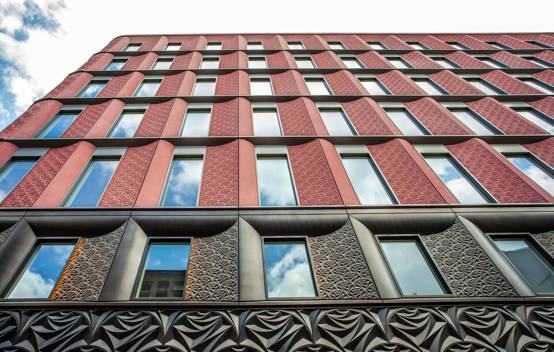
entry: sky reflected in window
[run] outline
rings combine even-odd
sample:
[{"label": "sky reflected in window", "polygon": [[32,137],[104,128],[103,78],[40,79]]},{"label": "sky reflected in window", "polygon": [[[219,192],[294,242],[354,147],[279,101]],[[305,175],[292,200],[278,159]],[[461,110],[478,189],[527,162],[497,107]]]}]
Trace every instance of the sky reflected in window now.
[{"label": "sky reflected in window", "polygon": [[135,96],[140,97],[150,97],[155,96],[158,89],[161,84],[161,80],[144,80],[141,84],[138,90],[136,91]]},{"label": "sky reflected in window", "polygon": [[551,174],[529,157],[524,155],[519,155],[515,156],[507,156],[508,160],[513,164],[521,171],[530,178],[541,187],[545,190],[552,195],[554,195],[554,179]]},{"label": "sky reflected in window", "polygon": [[175,158],[172,163],[170,172],[167,183],[163,202],[163,206],[196,206],[200,184],[202,169],[202,158]]},{"label": "sky reflected in window", "polygon": [[153,68],[155,70],[170,69],[173,62],[173,59],[171,58],[158,58]]},{"label": "sky reflected in window", "polygon": [[477,116],[469,109],[455,109],[451,110],[452,114],[477,135],[495,135],[496,133],[491,129]]},{"label": "sky reflected in window", "polygon": [[33,166],[37,160],[11,160],[4,169],[0,171],[0,202],[4,200],[6,197],[29,171]]},{"label": "sky reflected in window", "polygon": [[106,70],[110,71],[119,70],[124,66],[127,61],[127,59],[115,59],[110,62],[110,63],[106,68]]},{"label": "sky reflected in window", "polygon": [[209,132],[210,124],[211,110],[207,109],[197,110],[188,110],[186,114],[185,120],[182,133],[182,136],[196,137],[204,136],[208,136]]},{"label": "sky reflected in window", "polygon": [[255,109],[253,112],[253,130],[255,136],[280,136],[281,134],[278,115],[276,109]]},{"label": "sky reflected in window", "polygon": [[311,95],[331,95],[331,92],[324,80],[325,79],[319,78],[306,78],[305,81]]},{"label": "sky reflected in window", "polygon": [[329,135],[332,136],[350,136],[356,134],[347,117],[344,112],[340,109],[321,109],[320,114],[323,120]]},{"label": "sky reflected in window", "polygon": [[62,112],[57,114],[47,127],[37,136],[40,138],[56,138],[60,137],[75,120],[80,113],[81,112]]},{"label": "sky reflected in window", "polygon": [[403,134],[408,136],[421,135],[427,135],[426,131],[416,122],[414,117],[407,111],[403,109],[399,109],[389,110],[387,108],[386,112],[389,117],[397,127]]},{"label": "sky reflected in window", "polygon": [[353,157],[343,156],[342,159],[346,171],[361,204],[390,204],[394,203],[390,195],[387,191],[386,186],[376,172],[368,157]]},{"label": "sky reflected in window", "polygon": [[360,81],[363,86],[370,95],[387,95],[389,94],[384,88],[378,81],[377,79],[363,79],[363,77]]},{"label": "sky reflected in window", "polygon": [[363,68],[363,65],[355,58],[342,58],[342,60],[346,67],[355,69],[358,68]]},{"label": "sky reflected in window", "polygon": [[519,114],[529,121],[533,123],[549,133],[554,135],[554,120],[548,117],[543,115],[532,108],[519,108],[514,110]]},{"label": "sky reflected in window", "polygon": [[99,202],[104,191],[115,171],[119,163],[119,159],[96,159],[90,163],[83,177],[82,177],[67,203],[67,207],[95,207]]},{"label": "sky reflected in window", "polygon": [[219,58],[213,58],[205,57],[207,58],[203,58],[200,69],[215,69],[219,68]]},{"label": "sky reflected in window", "polygon": [[311,68],[315,68],[315,66],[312,60],[308,57],[295,57],[295,61],[298,68],[305,68],[309,69]]},{"label": "sky reflected in window", "polygon": [[271,82],[269,78],[254,78],[250,79],[250,91],[251,95],[272,95],[272,91]]},{"label": "sky reflected in window", "polygon": [[214,95],[215,91],[216,80],[214,79],[197,79],[194,88],[193,95],[196,96],[209,96]]},{"label": "sky reflected in window", "polygon": [[287,157],[258,157],[257,162],[257,175],[260,201],[260,205],[265,206],[292,206],[297,205],[289,167]]},{"label": "sky reflected in window", "polygon": [[96,97],[100,92],[106,85],[108,81],[91,81],[86,87],[84,90],[82,90],[78,96],[83,98],[87,98]]},{"label": "sky reflected in window", "polygon": [[118,121],[116,126],[110,134],[110,137],[115,138],[125,138],[132,137],[135,133],[143,118],[145,112],[136,112],[124,111],[121,115]]}]

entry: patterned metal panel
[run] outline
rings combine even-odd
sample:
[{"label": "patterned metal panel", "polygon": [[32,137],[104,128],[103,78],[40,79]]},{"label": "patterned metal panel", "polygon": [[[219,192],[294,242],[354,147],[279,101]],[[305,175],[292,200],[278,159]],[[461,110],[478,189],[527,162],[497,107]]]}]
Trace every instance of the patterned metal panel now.
[{"label": "patterned metal panel", "polygon": [[532,236],[549,254],[554,257],[554,231],[548,231],[550,232],[546,232],[537,234],[532,234]]},{"label": "patterned metal panel", "polygon": [[16,226],[16,224],[14,224],[14,225],[1,232],[0,233],[0,248],[3,244],[13,232]]}]

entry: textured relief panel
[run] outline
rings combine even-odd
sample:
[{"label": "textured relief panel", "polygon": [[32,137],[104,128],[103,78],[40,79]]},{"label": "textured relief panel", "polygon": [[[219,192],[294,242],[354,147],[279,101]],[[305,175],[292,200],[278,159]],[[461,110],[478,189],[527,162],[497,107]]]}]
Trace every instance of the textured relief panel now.
[{"label": "textured relief panel", "polygon": [[209,131],[209,136],[234,136],[238,135],[239,107],[239,102],[237,98],[229,101],[218,103],[214,103],[213,106]]},{"label": "textured relief panel", "polygon": [[425,98],[414,101],[405,103],[405,106],[416,116],[433,135],[464,135],[473,134],[472,132],[456,121],[449,112],[434,100],[430,98]]},{"label": "textured relief panel", "polygon": [[201,183],[199,199],[199,206],[238,206],[238,140],[229,143],[217,146],[209,146],[206,151],[204,162],[202,179]]},{"label": "textured relief panel", "polygon": [[271,74],[271,81],[273,89],[275,95],[300,95],[301,93],[297,83],[294,76],[293,71],[287,71],[282,73],[276,74]]},{"label": "textured relief panel", "polygon": [[451,227],[442,232],[434,234],[421,236],[436,264],[454,294],[458,296],[500,296],[504,297],[517,296],[515,291],[499,271],[488,256],[458,219]]},{"label": "textured relief panel", "polygon": [[92,75],[88,73],[78,72],[79,73],[74,73],[65,78],[65,79],[46,95],[44,97],[60,97],[71,96],[75,95],[84,84],[86,82],[92,78]]},{"label": "textured relief panel", "polygon": [[407,61],[409,63],[415,68],[441,68],[441,66],[436,63],[431,59],[426,56],[420,52],[416,51],[413,51],[406,54],[401,55],[401,57]]},{"label": "textured relief panel", "polygon": [[485,80],[509,94],[541,94],[541,92],[535,89],[505,73],[502,71],[496,70],[483,74],[479,75]]},{"label": "textured relief panel", "polygon": [[82,111],[74,122],[67,130],[63,133],[62,138],[81,138],[85,136],[90,130],[110,105],[114,101],[109,101],[99,104],[89,105]]},{"label": "textured relief panel", "polygon": [[99,203],[98,207],[132,207],[135,203],[157,146],[159,142],[155,142],[144,146],[136,147],[128,147],[122,158]]},{"label": "textured relief panel", "polygon": [[0,349],[7,351],[153,351],[157,352],[178,351],[294,351],[298,352],[359,351],[385,352],[398,351],[483,351],[546,352],[554,349],[554,307],[550,305],[540,306],[472,306],[393,307],[368,307],[335,309],[209,310],[118,310],[84,309],[67,311],[45,310],[5,310],[0,313]]},{"label": "textured relief panel", "polygon": [[51,294],[50,299],[61,301],[97,301],[100,295],[102,290],[125,228],[124,224],[114,231],[105,235],[90,237],[84,237],[79,240],[69,260]]},{"label": "textured relief panel", "polygon": [[149,54],[147,53],[142,55],[133,56],[128,60],[122,68],[122,70],[136,70],[144,61],[148,56]]},{"label": "textured relief panel", "polygon": [[113,77],[109,82],[102,90],[98,95],[98,97],[113,97],[118,96],[118,94],[132,77],[134,73],[130,73],[122,76]]},{"label": "textured relief panel", "polygon": [[286,55],[284,51],[282,51],[277,53],[266,55],[266,59],[268,67],[271,68],[290,68],[289,63],[287,60]]},{"label": "textured relief panel", "polygon": [[129,37],[117,37],[110,41],[110,42],[107,46],[102,49],[102,51],[116,51],[123,50],[124,46],[128,43],[130,42]]},{"label": "textured relief panel", "polygon": [[478,69],[481,68],[486,69],[490,69],[490,66],[471,56],[466,53],[461,51],[458,51],[444,56],[447,58],[457,64],[463,68],[473,69],[472,68]]},{"label": "textured relief panel", "polygon": [[553,258],[554,256],[554,231],[550,231],[548,232],[540,233],[536,234],[532,234],[532,236]]},{"label": "textured relief panel", "polygon": [[550,85],[554,85],[554,70],[543,70],[543,71],[533,74],[533,77]]},{"label": "textured relief panel", "polygon": [[165,76],[157,92],[156,91],[156,96],[175,96],[179,95],[179,91],[188,72],[185,71],[177,74]]},{"label": "textured relief panel", "polygon": [[113,55],[106,53],[100,53],[94,55],[84,64],[80,67],[80,70],[99,70],[103,68],[113,57]]},{"label": "textured relief panel", "polygon": [[[538,100],[530,102],[528,104],[549,116],[554,119],[554,97],[550,96],[545,98]],[[553,58],[553,63],[554,61],[554,56]]]},{"label": "textured relief panel", "polygon": [[315,130],[311,121],[307,108],[303,99],[302,98],[298,98],[292,101],[277,103],[280,120],[284,135],[315,135]]},{"label": "textured relief panel", "polygon": [[473,36],[466,35],[462,34],[442,34],[436,36],[446,42],[452,41],[456,41],[472,49],[477,50],[489,50],[495,48],[478,39]]},{"label": "textured relief panel", "polygon": [[236,223],[222,233],[211,236],[193,238],[185,293],[185,300],[202,301],[238,301],[239,297],[238,240],[238,224]]},{"label": "textured relief panel", "polygon": [[157,104],[151,104],[145,114],[142,121],[137,130],[134,137],[162,136],[161,135],[169,117],[169,115],[177,99],[173,99],[166,102]]},{"label": "textured relief panel", "polygon": [[339,299],[343,300],[354,299],[378,299],[379,297],[366,262],[351,224],[349,221],[334,233],[318,236],[309,236],[307,241],[312,259],[313,269],[319,292],[319,296],[324,299]]},{"label": "textured relief panel", "polygon": [[4,129],[0,131],[0,137],[32,137],[35,132],[39,130],[42,125],[56,113],[64,104],[54,100],[44,100],[32,105],[31,107],[16,119]]},{"label": "textured relief panel", "polygon": [[511,48],[516,49],[536,49],[537,47],[531,44],[525,42],[514,37],[502,34],[475,34],[474,36],[479,39],[485,41],[495,41],[506,45]]},{"label": "textured relief panel", "polygon": [[505,64],[511,68],[536,68],[541,67],[518,56],[505,51],[501,51],[490,55],[490,57],[499,61]]},{"label": "textured relief panel", "polygon": [[220,56],[220,61],[219,68],[222,69],[234,69],[238,68],[239,64],[239,52],[234,52],[234,53],[223,55]]},{"label": "textured relief panel", "polygon": [[434,36],[430,35],[424,35],[420,40],[424,45],[433,50],[448,50],[452,48],[447,44]]},{"label": "textured relief panel", "polygon": [[16,226],[16,224],[14,224],[14,225],[1,232],[0,233],[0,248],[3,244],[13,232]]},{"label": "textured relief panel", "polygon": [[394,68],[383,56],[378,53],[374,51],[366,52],[356,55],[357,59],[361,61],[363,65],[367,68]]},{"label": "textured relief panel", "polygon": [[399,133],[392,129],[386,122],[388,118],[381,108],[373,101],[367,98],[361,98],[356,100],[345,102],[341,104],[350,119],[354,125],[359,135],[391,135]]},{"label": "textured relief panel", "polygon": [[239,88],[239,70],[231,73],[220,75],[218,76],[215,91],[215,95],[237,95]]},{"label": "textured relief panel", "polygon": [[385,85],[390,92],[395,95],[425,95],[427,94],[423,91],[403,74],[398,71],[390,71],[386,73],[376,75],[381,83]]},{"label": "textured relief panel", "polygon": [[323,49],[326,47],[323,42],[323,41],[320,36],[316,35],[299,35],[291,34],[289,35],[283,35],[284,39],[287,41],[301,41],[306,49]]},{"label": "textured relief panel", "polygon": [[319,36],[327,41],[340,41],[347,49],[356,50],[367,50],[368,48],[367,44],[361,40],[358,36],[350,34],[335,34],[329,35],[323,34]]},{"label": "textured relief panel", "polygon": [[175,56],[175,57],[172,64],[170,68],[173,69],[185,69],[189,68],[189,64],[190,64],[193,57],[194,53],[189,53],[187,54],[179,55]]},{"label": "textured relief panel", "polygon": [[39,159],[32,168],[7,197],[0,203],[0,207],[30,207],[38,198],[74,151],[78,144],[76,143],[69,146],[60,148],[51,148]]},{"label": "textured relief panel", "polygon": [[529,144],[525,144],[524,147],[526,148],[540,159],[549,165],[554,168],[554,152],[553,154],[554,146],[554,136],[544,140],[536,143]]},{"label": "textured relief panel", "polygon": [[331,51],[323,51],[325,52],[316,53],[312,54],[312,59],[314,62],[316,67],[321,68],[345,68],[344,64],[340,63],[338,57]]},{"label": "textured relief panel", "polygon": [[474,87],[466,81],[462,79],[452,72],[447,70],[427,75],[429,77],[443,88],[447,90],[451,95],[480,95],[483,93]]},{"label": "textured relief panel", "polygon": [[336,95],[360,95],[365,94],[358,87],[355,83],[356,79],[350,72],[345,70],[342,70],[337,72],[324,75],[325,79],[328,83],[332,91]]},{"label": "textured relief panel", "polygon": [[540,58],[548,62],[554,62],[554,51],[549,50],[545,50],[534,54],[535,57]]}]

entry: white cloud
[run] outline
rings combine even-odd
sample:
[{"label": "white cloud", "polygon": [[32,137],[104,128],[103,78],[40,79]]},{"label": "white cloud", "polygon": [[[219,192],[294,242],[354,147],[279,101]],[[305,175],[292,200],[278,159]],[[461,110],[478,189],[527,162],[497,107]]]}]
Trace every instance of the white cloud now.
[{"label": "white cloud", "polygon": [[28,271],[22,276],[14,290],[10,294],[10,298],[47,298],[49,295],[55,283],[53,280],[44,278],[39,274],[32,271]]},{"label": "white cloud", "polygon": [[269,270],[267,279],[269,283],[269,297],[309,297],[314,295],[313,285],[310,271],[310,267],[307,261],[307,257],[305,247],[301,245],[295,245],[283,256],[281,260],[275,263]]}]

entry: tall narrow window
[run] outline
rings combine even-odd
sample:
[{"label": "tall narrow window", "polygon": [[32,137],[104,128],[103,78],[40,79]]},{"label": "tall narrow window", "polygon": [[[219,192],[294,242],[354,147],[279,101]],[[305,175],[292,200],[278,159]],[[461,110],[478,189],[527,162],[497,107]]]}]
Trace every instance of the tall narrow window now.
[{"label": "tall narrow window", "polygon": [[59,138],[69,127],[77,118],[81,111],[63,111],[58,113],[38,135],[37,138]]},{"label": "tall narrow window", "polygon": [[25,265],[21,274],[13,287],[8,294],[6,298],[15,299],[47,299],[59,278],[75,246],[75,242],[45,242],[38,245],[35,249],[31,257]]},{"label": "tall narrow window", "polygon": [[173,58],[171,57],[162,57],[157,59],[152,69],[155,70],[163,70],[170,69],[173,62]]},{"label": "tall narrow window", "polygon": [[255,41],[257,42],[247,42],[247,50],[263,50],[263,46],[262,42]]},{"label": "tall narrow window", "polygon": [[123,66],[127,63],[128,59],[126,58],[114,58],[108,65],[104,70],[113,71],[121,70]]},{"label": "tall narrow window", "polygon": [[93,158],[86,170],[84,174],[78,182],[66,203],[66,207],[95,207],[99,202],[119,163],[119,158],[115,159],[115,158],[106,159],[102,158]]},{"label": "tall narrow window", "polygon": [[447,291],[439,278],[438,272],[432,265],[424,251],[420,242],[416,239],[381,239],[380,243],[387,261],[403,295],[409,296],[414,295],[439,295],[447,293]]},{"label": "tall narrow window", "polygon": [[356,133],[348,118],[344,112],[341,108],[319,108],[320,114],[327,130],[330,136],[349,136],[356,135]]},{"label": "tall narrow window", "polygon": [[554,293],[554,269],[551,260],[537,250],[534,245],[529,242],[526,238],[518,238],[499,236],[492,239],[499,250],[500,250],[537,294],[549,294]]},{"label": "tall narrow window", "polygon": [[292,181],[292,176],[289,167],[288,161],[286,156],[257,156],[257,174],[260,206],[292,206],[297,205],[295,193]]},{"label": "tall narrow window", "polygon": [[109,81],[110,80],[91,80],[88,84],[78,95],[78,97],[85,98],[91,98],[96,97]]},{"label": "tall narrow window", "polygon": [[470,109],[468,108],[451,108],[450,111],[454,116],[477,135],[493,135],[500,134],[498,130],[487,121],[482,118]]},{"label": "tall narrow window", "polygon": [[6,197],[16,186],[30,170],[34,165],[36,163],[36,159],[12,159],[2,168],[0,168],[0,202],[2,202]]},{"label": "tall narrow window", "polygon": [[407,42],[407,44],[411,46],[413,49],[418,50],[425,50],[430,49],[421,43],[419,42]]},{"label": "tall narrow window", "polygon": [[143,118],[145,111],[141,110],[124,110],[121,114],[119,118],[109,136],[113,138],[128,138],[134,136],[135,133]]},{"label": "tall narrow window", "polygon": [[512,48],[504,44],[494,41],[486,41],[486,43],[499,49],[504,49],[502,50],[508,49],[512,49]]},{"label": "tall narrow window", "polygon": [[180,43],[168,43],[165,49],[167,51],[177,51],[181,49],[182,44]]},{"label": "tall narrow window", "polygon": [[517,113],[529,121],[552,134],[554,134],[554,119],[553,119],[538,111],[533,108],[529,107],[522,107],[520,108],[513,108]]},{"label": "tall narrow window", "polygon": [[387,49],[382,43],[378,42],[367,42],[367,43],[371,49],[378,50],[385,50]]},{"label": "tall narrow window", "polygon": [[451,158],[445,155],[439,156],[425,156],[425,159],[430,166],[446,186],[454,195],[460,203],[487,203],[489,201],[476,186],[473,180],[469,179],[466,172],[461,169]]},{"label": "tall narrow window", "polygon": [[197,137],[208,136],[209,132],[211,117],[211,108],[188,108],[186,114],[182,132],[180,136],[189,137]]},{"label": "tall narrow window", "polygon": [[545,167],[528,155],[508,155],[507,159],[514,165],[523,173],[530,178],[541,187],[549,193],[554,196],[554,179],[552,173]]},{"label": "tall narrow window", "polygon": [[328,86],[323,78],[311,77],[305,77],[304,79],[311,95],[331,95],[332,93]]},{"label": "tall narrow window", "polygon": [[198,198],[202,171],[202,157],[174,157],[166,184],[164,195],[162,202],[162,206],[196,206]]},{"label": "tall narrow window", "polygon": [[211,57],[204,57],[202,60],[202,62],[200,68],[203,69],[218,69],[219,67],[220,61],[219,57],[209,56]]},{"label": "tall narrow window", "polygon": [[315,66],[312,60],[309,56],[295,56],[295,61],[298,68],[306,68],[308,69],[315,68]]},{"label": "tall narrow window", "polygon": [[385,87],[378,79],[374,78],[359,78],[359,80],[362,85],[370,95],[390,95],[390,93]]},{"label": "tall narrow window", "polygon": [[551,86],[542,81],[536,79],[531,77],[525,77],[523,78],[519,78],[519,80],[523,82],[529,86],[536,89],[545,94],[554,94],[554,87]]},{"label": "tall narrow window", "polygon": [[480,78],[467,78],[466,81],[484,93],[490,95],[498,95],[505,94],[505,92],[504,92],[490,83]]},{"label": "tall narrow window", "polygon": [[387,57],[387,60],[396,68],[411,68],[413,67],[404,60],[404,59],[397,57]]},{"label": "tall narrow window", "polygon": [[389,117],[403,134],[408,136],[421,135],[426,135],[430,134],[416,118],[409,112],[403,108],[384,108],[385,111]]},{"label": "tall narrow window", "polygon": [[447,44],[456,49],[461,50],[470,50],[471,48],[465,45],[455,41],[448,41]]},{"label": "tall narrow window", "polygon": [[341,59],[347,68],[362,68],[364,67],[359,60],[355,57],[341,57]]},{"label": "tall narrow window", "polygon": [[250,80],[250,89],[251,95],[271,95],[273,94],[271,85],[271,81],[270,78],[256,77],[251,77]]},{"label": "tall narrow window", "polygon": [[151,97],[155,96],[161,84],[162,80],[160,79],[144,79],[141,84],[136,91],[134,95],[134,96],[141,97]]},{"label": "tall narrow window", "polygon": [[329,47],[334,50],[341,50],[345,49],[344,45],[339,41],[330,41],[332,42],[328,42]]},{"label": "tall narrow window", "polygon": [[302,42],[292,41],[287,43],[288,49],[293,50],[303,50],[304,48]]},{"label": "tall narrow window", "polygon": [[266,57],[262,57],[256,56],[258,57],[249,57],[248,60],[248,67],[252,69],[263,69],[267,68],[267,64],[265,58]]},{"label": "tall narrow window", "polygon": [[341,156],[342,161],[346,171],[359,200],[360,204],[368,205],[383,204],[391,204],[396,203],[391,195],[392,193],[389,189],[373,161],[367,156]]},{"label": "tall narrow window", "polygon": [[316,294],[310,261],[308,255],[306,244],[304,240],[273,240],[265,238],[263,246],[264,268],[265,274],[266,290],[268,298],[316,297]]},{"label": "tall narrow window", "polygon": [[139,50],[142,45],[142,43],[131,43],[129,44],[128,44],[124,51],[130,52],[134,52],[139,51]]},{"label": "tall narrow window", "polygon": [[282,136],[281,131],[277,109],[273,108],[253,108],[253,131],[255,136]]},{"label": "tall narrow window", "polygon": [[497,60],[487,57],[477,57],[478,60],[486,64],[491,67],[496,68],[508,68],[508,66],[504,64]]},{"label": "tall narrow window", "polygon": [[206,46],[206,50],[222,50],[222,43],[220,42],[208,42]]},{"label": "tall narrow window", "polygon": [[432,57],[433,61],[437,63],[444,68],[451,69],[459,68],[461,67],[449,59],[442,57]]},{"label": "tall narrow window", "polygon": [[152,241],[148,246],[146,261],[143,268],[139,283],[139,289],[136,296],[139,298],[184,298],[184,287],[187,276],[188,264],[190,249],[190,242],[186,241]]},{"label": "tall narrow window", "polygon": [[216,80],[215,78],[197,78],[195,84],[193,92],[194,97],[195,96],[209,96],[214,95],[215,92]]},{"label": "tall narrow window", "polygon": [[448,95],[449,93],[435,82],[428,78],[414,78],[413,81],[423,90],[428,94],[431,95]]}]

